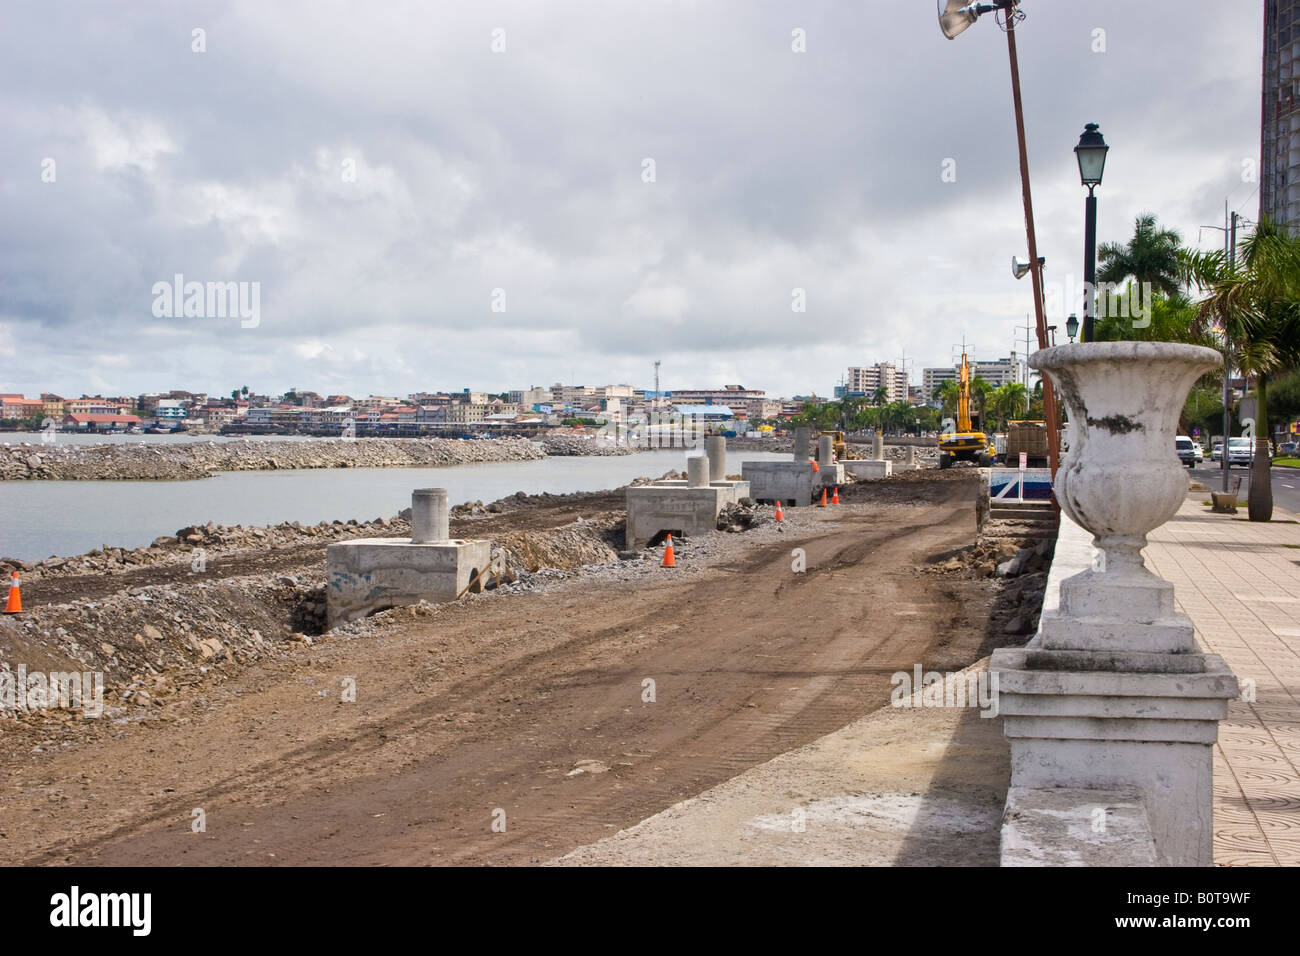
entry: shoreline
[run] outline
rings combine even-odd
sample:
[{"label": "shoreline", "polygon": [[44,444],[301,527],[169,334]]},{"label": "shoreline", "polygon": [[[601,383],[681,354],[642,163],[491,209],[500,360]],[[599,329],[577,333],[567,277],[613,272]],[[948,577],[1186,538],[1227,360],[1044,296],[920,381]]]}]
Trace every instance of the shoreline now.
[{"label": "shoreline", "polygon": [[347,468],[433,467],[494,462],[533,461],[551,457],[620,455],[636,453],[633,449],[598,440],[559,435],[538,442],[524,438],[496,439],[428,439],[394,438],[322,439],[311,441],[280,441],[272,440],[212,442],[195,441],[168,445],[152,443],[73,445],[0,445],[0,481],[46,480],[141,481],[186,481],[202,479],[219,472]]}]

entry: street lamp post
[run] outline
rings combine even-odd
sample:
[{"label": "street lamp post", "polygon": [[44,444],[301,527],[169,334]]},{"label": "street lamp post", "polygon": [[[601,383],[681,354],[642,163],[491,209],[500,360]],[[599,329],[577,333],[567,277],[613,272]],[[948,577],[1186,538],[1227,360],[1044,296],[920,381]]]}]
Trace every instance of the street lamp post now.
[{"label": "street lamp post", "polygon": [[1094,342],[1095,330],[1094,326],[1096,293],[1096,198],[1094,192],[1095,187],[1101,183],[1108,147],[1096,123],[1088,123],[1075,149],[1082,184],[1088,188],[1088,195],[1085,202],[1085,252],[1084,275],[1085,298],[1082,342]]}]

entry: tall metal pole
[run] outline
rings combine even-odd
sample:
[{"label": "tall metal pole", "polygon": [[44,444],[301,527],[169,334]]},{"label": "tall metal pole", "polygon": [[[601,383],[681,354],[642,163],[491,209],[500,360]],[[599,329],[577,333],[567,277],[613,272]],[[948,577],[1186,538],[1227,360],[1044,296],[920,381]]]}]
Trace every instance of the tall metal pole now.
[{"label": "tall metal pole", "polygon": [[[1048,339],[1043,296],[1042,267],[1038,257],[1031,194],[1015,33],[1015,10],[1006,10],[1006,30],[1019,154],[1020,172],[1030,265],[1036,316],[1036,330],[1040,349],[1048,347]],[[1050,379],[1043,375],[1044,418],[1047,430],[1050,472],[1054,479],[1059,463],[1059,428],[1056,402]]]},{"label": "tall metal pole", "polygon": [[1082,343],[1095,341],[1095,331],[1094,319],[1096,296],[1096,229],[1097,203],[1093,188],[1090,184],[1088,195],[1085,202],[1085,220],[1084,307],[1084,317]]},{"label": "tall metal pole", "polygon": [[[1229,470],[1230,466],[1228,454],[1230,430],[1230,414],[1229,409],[1231,365],[1232,353],[1230,340],[1227,340],[1225,327],[1225,341],[1227,345],[1223,375],[1223,432],[1221,458],[1222,492],[1227,493],[1229,489]],[[1227,201],[1225,198],[1225,226],[1224,230],[1225,252],[1230,265],[1235,262],[1235,245],[1229,226]]]}]

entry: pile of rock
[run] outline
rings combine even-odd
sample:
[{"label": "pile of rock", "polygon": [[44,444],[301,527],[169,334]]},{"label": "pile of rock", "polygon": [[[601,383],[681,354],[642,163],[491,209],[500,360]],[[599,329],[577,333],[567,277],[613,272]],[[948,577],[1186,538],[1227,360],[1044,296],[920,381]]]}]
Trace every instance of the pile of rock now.
[{"label": "pile of rock", "polygon": [[423,467],[486,462],[536,460],[546,457],[542,447],[528,439],[476,439],[472,440],[363,438],[301,441],[190,441],[84,445],[61,444],[0,446],[0,479],[127,480],[179,480],[201,478],[213,472],[257,470],[392,467]]},{"label": "pile of rock", "polygon": [[555,435],[544,438],[541,443],[547,456],[605,456],[634,454],[641,449],[629,444],[616,442],[593,434],[589,436],[565,435]]},{"label": "pile of rock", "polygon": [[343,540],[351,537],[390,534],[396,536],[409,535],[409,523],[403,520],[381,517],[362,523],[355,519],[306,525],[296,521],[261,527],[209,523],[181,528],[173,535],[156,537],[150,546],[131,549],[105,546],[80,555],[50,558],[33,562],[11,557],[0,558],[0,573],[6,576],[13,571],[21,571],[28,580],[39,580],[45,577],[128,570],[133,567],[160,564],[175,564],[180,559],[187,562],[194,559],[196,549],[204,549],[204,560],[210,560],[219,555],[247,549],[260,550],[319,540]]},{"label": "pile of rock", "polygon": [[968,571],[978,577],[993,577],[1006,578],[1045,572],[1050,565],[1055,543],[1053,539],[1045,539],[1035,542],[1021,542],[1005,538],[982,537],[976,544],[937,556],[929,567],[931,571],[942,573]]},{"label": "pile of rock", "polygon": [[752,498],[744,497],[737,503],[725,506],[718,514],[716,526],[717,530],[732,533],[740,533],[766,524],[771,521],[769,509],[760,509]]}]

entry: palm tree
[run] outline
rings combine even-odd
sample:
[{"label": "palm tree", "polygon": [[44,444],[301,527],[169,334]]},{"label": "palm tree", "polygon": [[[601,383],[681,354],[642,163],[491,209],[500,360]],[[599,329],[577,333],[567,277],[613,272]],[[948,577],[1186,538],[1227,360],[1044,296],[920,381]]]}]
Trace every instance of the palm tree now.
[{"label": "palm tree", "polygon": [[873,393],[874,403],[878,408],[887,404],[889,391],[887,387],[882,385],[876,388]]},{"label": "palm tree", "polygon": [[940,383],[934,390],[933,396],[941,402],[941,413],[943,417],[951,417],[955,415],[956,408],[960,395],[960,384],[954,379],[949,379]]},{"label": "palm tree", "polygon": [[242,395],[246,400],[249,394],[249,390],[248,386],[245,385],[240,388]]},{"label": "palm tree", "polygon": [[1190,254],[1183,259],[1189,279],[1209,293],[1198,308],[1198,332],[1217,330],[1231,349],[1233,359],[1247,378],[1255,377],[1257,405],[1255,428],[1256,440],[1248,498],[1248,513],[1251,521],[1272,520],[1271,464],[1268,453],[1269,431],[1267,416],[1268,384],[1271,378],[1300,366],[1300,241],[1265,219],[1258,224],[1253,235],[1242,242],[1241,264],[1229,262],[1221,252]]},{"label": "palm tree", "polygon": [[1181,235],[1176,231],[1158,227],[1155,214],[1143,213],[1136,218],[1133,237],[1125,244],[1102,243],[1097,250],[1099,264],[1097,281],[1119,285],[1131,278],[1136,280],[1138,302],[1142,304],[1141,291],[1143,283],[1149,284],[1150,288],[1172,298],[1180,294],[1180,265]]},{"label": "palm tree", "polygon": [[981,376],[975,375],[970,382],[970,390],[971,398],[976,407],[978,416],[978,426],[971,425],[980,429],[985,428],[987,402],[994,389],[992,385]]},{"label": "palm tree", "polygon": [[995,430],[1003,431],[1012,418],[1019,415],[1027,410],[1028,392],[1026,386],[1020,383],[1010,383],[996,388],[991,397],[991,403],[995,420]]}]

